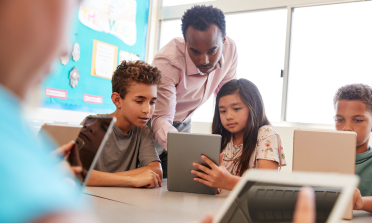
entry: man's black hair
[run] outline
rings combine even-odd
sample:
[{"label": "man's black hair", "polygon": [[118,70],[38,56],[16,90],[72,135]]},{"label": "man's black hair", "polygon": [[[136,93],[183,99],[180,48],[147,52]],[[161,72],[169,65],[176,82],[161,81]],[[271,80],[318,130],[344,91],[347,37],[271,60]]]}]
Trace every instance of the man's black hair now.
[{"label": "man's black hair", "polygon": [[211,24],[214,24],[218,26],[222,34],[223,39],[224,38],[226,34],[226,26],[225,17],[222,11],[219,9],[212,6],[198,5],[194,5],[193,7],[185,12],[181,20],[182,22],[182,26],[181,24],[183,36],[186,42],[186,31],[189,26],[191,26],[195,29],[201,31],[205,31],[209,28]]}]

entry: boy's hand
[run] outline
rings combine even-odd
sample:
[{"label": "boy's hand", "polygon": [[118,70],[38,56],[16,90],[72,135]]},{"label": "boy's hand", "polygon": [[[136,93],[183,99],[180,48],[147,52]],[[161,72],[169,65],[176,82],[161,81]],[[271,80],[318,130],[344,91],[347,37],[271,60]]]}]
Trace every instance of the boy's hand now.
[{"label": "boy's hand", "polygon": [[221,188],[231,190],[235,185],[235,183],[233,183],[229,180],[232,176],[227,170],[222,163],[222,158],[223,160],[224,153],[220,153],[220,166],[218,166],[208,158],[202,154],[201,158],[209,165],[211,169],[208,168],[200,164],[193,162],[193,166],[198,168],[199,169],[204,172],[204,173],[196,171],[197,170],[191,170],[191,173],[196,175],[201,178],[194,178],[194,180],[204,184],[208,186],[213,187]]},{"label": "boy's hand", "polygon": [[144,187],[149,188],[156,187],[158,184],[160,188],[161,186],[161,180],[158,174],[153,171],[148,169],[144,172],[134,176],[132,176],[132,186],[137,187]]},{"label": "boy's hand", "polygon": [[363,200],[359,189],[355,188],[353,199],[353,209],[356,210],[362,210],[364,205],[364,201]]}]

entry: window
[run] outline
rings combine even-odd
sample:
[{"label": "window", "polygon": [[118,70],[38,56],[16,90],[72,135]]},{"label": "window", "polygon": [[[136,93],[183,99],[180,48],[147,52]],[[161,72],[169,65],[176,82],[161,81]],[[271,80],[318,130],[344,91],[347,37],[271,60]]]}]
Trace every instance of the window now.
[{"label": "window", "polygon": [[231,37],[236,43],[238,51],[238,78],[245,78],[253,82],[258,88],[263,98],[268,119],[273,122],[280,122],[282,98],[282,89],[283,81],[281,75],[281,71],[284,66],[285,45],[287,16],[287,9],[266,11],[252,12],[236,14],[226,15],[227,36]]},{"label": "window", "polygon": [[159,49],[160,49],[164,46],[175,37],[183,37],[181,27],[181,20],[179,19],[175,20],[164,20],[161,24],[161,34],[160,38]]},{"label": "window", "polygon": [[332,124],[334,115],[333,97],[339,87],[347,84],[356,83],[372,84],[372,31],[371,27],[372,23],[372,2],[358,2],[356,3],[339,4],[322,6],[299,8],[294,9],[292,27],[290,62],[287,105],[287,112],[286,121],[295,122]]},{"label": "window", "polygon": [[190,4],[202,2],[215,1],[213,0],[163,0],[162,4],[164,5],[162,6],[173,6],[177,5]]}]

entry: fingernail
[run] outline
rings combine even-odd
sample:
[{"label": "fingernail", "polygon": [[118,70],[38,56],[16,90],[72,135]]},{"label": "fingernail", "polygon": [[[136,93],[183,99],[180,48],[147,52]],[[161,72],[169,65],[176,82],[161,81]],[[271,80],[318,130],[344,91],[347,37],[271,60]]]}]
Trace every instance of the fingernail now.
[{"label": "fingernail", "polygon": [[191,170],[191,173],[194,173],[194,170]]},{"label": "fingernail", "polygon": [[196,163],[191,164],[194,166],[196,166]]},{"label": "fingernail", "polygon": [[202,154],[201,158],[205,158],[204,154],[203,156]]}]

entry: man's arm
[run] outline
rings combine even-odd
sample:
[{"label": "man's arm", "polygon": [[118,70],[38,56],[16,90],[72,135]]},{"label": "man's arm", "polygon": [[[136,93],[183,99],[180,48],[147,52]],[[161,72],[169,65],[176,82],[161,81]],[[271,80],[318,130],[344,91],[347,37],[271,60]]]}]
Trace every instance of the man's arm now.
[{"label": "man's arm", "polygon": [[163,59],[158,59],[156,58],[153,63],[161,72],[162,77],[161,82],[158,87],[157,94],[157,100],[154,113],[152,117],[152,130],[155,141],[156,141],[166,149],[167,149],[167,133],[171,131],[177,131],[177,129],[173,127],[173,122],[176,110],[176,86],[179,82],[179,70],[170,64],[167,60]]}]

